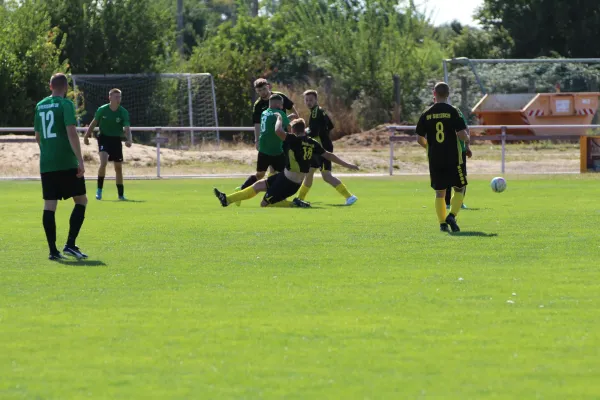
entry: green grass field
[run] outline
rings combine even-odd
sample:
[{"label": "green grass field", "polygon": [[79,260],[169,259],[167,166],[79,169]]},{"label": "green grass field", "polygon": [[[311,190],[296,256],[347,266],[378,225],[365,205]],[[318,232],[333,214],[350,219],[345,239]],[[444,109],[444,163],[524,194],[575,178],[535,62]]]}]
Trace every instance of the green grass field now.
[{"label": "green grass field", "polygon": [[[487,179],[472,178],[465,202],[473,209],[460,213],[461,235],[440,234],[433,207],[433,193],[425,178],[396,178],[346,179],[346,184],[360,199],[354,207],[337,207],[344,199],[318,179],[309,196],[315,209],[260,209],[258,197],[239,207],[221,208],[211,192],[213,185],[230,190],[241,182],[233,180],[126,181],[127,202],[117,202],[114,181],[107,182],[104,202],[91,199],[78,245],[91,256],[89,262],[50,263],[41,223],[41,188],[39,182],[0,182],[0,399],[195,399],[199,398],[374,399],[598,399],[600,395],[600,186],[597,176],[509,178],[507,192],[492,194]],[[61,202],[57,215],[59,245],[64,244],[72,202]],[[94,193],[95,182],[89,181],[88,192]]]}]

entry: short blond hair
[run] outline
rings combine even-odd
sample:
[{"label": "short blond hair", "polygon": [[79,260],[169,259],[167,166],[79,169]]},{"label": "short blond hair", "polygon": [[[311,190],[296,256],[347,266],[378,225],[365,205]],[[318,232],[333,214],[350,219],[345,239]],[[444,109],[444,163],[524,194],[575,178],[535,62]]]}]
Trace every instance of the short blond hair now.
[{"label": "short blond hair", "polygon": [[120,89],[116,88],[114,88],[109,91],[109,95],[112,95],[113,93],[117,93],[121,94],[122,93]]},{"label": "short blond hair", "polygon": [[312,90],[306,90],[303,94],[303,96],[312,95],[317,99],[318,99],[318,94],[316,90],[310,89]]},{"label": "short blond hair", "polygon": [[306,127],[306,123],[304,119],[302,118],[297,118],[290,122],[290,126],[291,128],[294,133],[302,133],[305,131]]}]

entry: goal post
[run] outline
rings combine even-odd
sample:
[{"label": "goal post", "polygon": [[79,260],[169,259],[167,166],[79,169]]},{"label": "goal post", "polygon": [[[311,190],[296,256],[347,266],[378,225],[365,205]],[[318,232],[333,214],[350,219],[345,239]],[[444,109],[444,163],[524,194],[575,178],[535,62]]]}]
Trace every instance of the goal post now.
[{"label": "goal post", "polygon": [[[123,91],[122,106],[129,111],[132,126],[215,127],[215,131],[189,131],[172,134],[178,138],[173,143],[182,142],[191,146],[195,145],[195,135],[202,134],[202,142],[208,139],[220,143],[217,108],[213,75],[206,73],[162,73],[158,74],[109,74],[99,75],[77,74],[71,75],[75,96],[76,106],[79,111],[78,126],[88,125],[93,119],[95,110],[100,106],[107,103],[110,89],[119,88]],[[152,138],[143,136],[139,139],[145,143]]]}]

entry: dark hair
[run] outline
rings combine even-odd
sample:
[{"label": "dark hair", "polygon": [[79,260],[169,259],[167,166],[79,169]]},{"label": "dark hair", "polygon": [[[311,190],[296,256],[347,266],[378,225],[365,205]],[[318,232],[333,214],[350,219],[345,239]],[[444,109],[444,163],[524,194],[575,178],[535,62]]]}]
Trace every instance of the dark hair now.
[{"label": "dark hair", "polygon": [[450,88],[448,84],[444,82],[439,82],[435,85],[434,90],[435,94],[439,97],[443,98],[447,98],[448,97],[450,92]]},{"label": "dark hair", "polygon": [[50,85],[55,89],[63,89],[67,87],[68,85],[68,81],[67,76],[63,73],[57,73],[53,75],[52,76],[50,80]]},{"label": "dark hair", "polygon": [[302,94],[305,96],[309,95],[313,95],[317,100],[318,98],[318,94],[316,90],[314,90],[310,89],[312,90],[307,90]]},{"label": "dark hair", "polygon": [[267,80],[263,78],[258,78],[260,79],[255,80],[254,84],[254,88],[261,88],[269,84]]},{"label": "dark hair", "polygon": [[306,124],[304,119],[300,118],[290,121],[290,125],[294,133],[302,133],[304,132],[306,128]]}]

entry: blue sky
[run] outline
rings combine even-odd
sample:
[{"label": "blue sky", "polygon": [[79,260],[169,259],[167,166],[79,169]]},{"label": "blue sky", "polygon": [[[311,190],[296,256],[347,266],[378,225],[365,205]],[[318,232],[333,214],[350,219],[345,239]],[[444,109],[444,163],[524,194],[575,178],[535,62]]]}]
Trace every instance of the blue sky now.
[{"label": "blue sky", "polygon": [[484,0],[416,0],[415,3],[422,10],[426,10],[429,16],[431,14],[433,25],[440,25],[455,19],[466,25],[477,25],[473,20],[472,15],[477,7],[481,6]]}]

